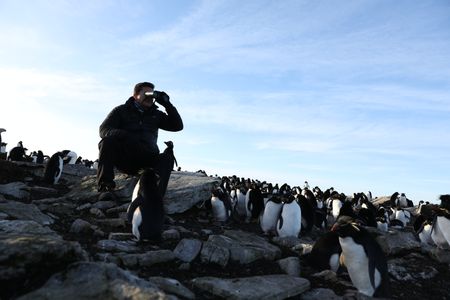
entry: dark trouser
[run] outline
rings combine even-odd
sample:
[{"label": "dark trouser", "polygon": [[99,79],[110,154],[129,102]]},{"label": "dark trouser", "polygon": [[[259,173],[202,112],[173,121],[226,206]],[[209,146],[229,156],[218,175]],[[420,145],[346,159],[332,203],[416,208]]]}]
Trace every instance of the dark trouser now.
[{"label": "dark trouser", "polygon": [[136,175],[140,169],[153,168],[160,177],[159,189],[161,196],[164,196],[166,191],[171,172],[174,164],[174,158],[173,149],[168,147],[163,153],[159,154],[151,152],[144,146],[134,140],[126,138],[110,137],[106,137],[99,142],[99,157],[97,175],[97,182],[99,187],[102,186],[115,187],[114,178],[114,167],[123,172],[130,175]]}]

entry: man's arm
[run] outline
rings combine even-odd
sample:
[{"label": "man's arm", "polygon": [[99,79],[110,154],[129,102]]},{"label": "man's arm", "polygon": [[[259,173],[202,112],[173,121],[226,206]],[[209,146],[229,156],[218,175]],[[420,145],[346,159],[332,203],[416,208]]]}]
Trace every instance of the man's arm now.
[{"label": "man's arm", "polygon": [[158,97],[157,102],[165,108],[167,114],[163,114],[158,128],[169,131],[181,131],[184,126],[181,118],[177,110],[170,101],[170,97],[164,92],[160,92],[160,96]]},{"label": "man's arm", "polygon": [[103,122],[100,126],[99,131],[101,139],[102,138],[113,136],[121,137],[126,135],[128,133],[124,130],[119,128],[120,126],[120,110],[118,106],[111,111]]}]

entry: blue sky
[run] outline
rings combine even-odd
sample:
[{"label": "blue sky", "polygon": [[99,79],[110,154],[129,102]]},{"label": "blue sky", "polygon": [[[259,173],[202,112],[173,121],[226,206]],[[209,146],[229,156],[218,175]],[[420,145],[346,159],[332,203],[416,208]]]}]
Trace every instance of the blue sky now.
[{"label": "blue sky", "polygon": [[93,161],[97,157],[98,127],[110,110],[123,102],[131,95],[134,84],[141,81],[153,81],[158,89],[166,91],[184,119],[185,129],[178,133],[160,132],[159,145],[163,149],[163,140],[173,140],[179,165],[185,170],[206,170],[209,174],[232,175],[300,186],[305,180],[324,189],[332,187],[347,194],[371,190],[374,196],[389,195],[396,191],[405,193],[412,200],[436,201],[439,194],[450,193],[450,1],[444,1],[106,1],[0,1],[0,127],[8,129],[2,136],[9,149],[21,139],[29,150],[41,149],[47,154],[68,148]]}]

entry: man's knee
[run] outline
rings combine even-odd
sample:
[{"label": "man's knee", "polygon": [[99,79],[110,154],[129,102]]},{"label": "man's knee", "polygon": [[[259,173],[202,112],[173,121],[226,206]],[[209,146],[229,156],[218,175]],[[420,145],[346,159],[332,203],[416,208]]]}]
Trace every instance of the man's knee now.
[{"label": "man's knee", "polygon": [[109,136],[104,138],[99,142],[98,146],[100,151],[102,151],[112,149],[117,147],[119,143],[118,140],[118,138],[113,136]]}]

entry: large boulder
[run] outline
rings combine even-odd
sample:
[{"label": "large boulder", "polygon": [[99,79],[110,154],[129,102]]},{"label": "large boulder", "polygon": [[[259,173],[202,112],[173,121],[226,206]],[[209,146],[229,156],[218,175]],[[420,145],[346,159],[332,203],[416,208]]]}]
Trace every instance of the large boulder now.
[{"label": "large boulder", "polygon": [[23,199],[27,200],[28,199],[30,195],[29,190],[30,190],[28,186],[25,183],[21,182],[10,182],[12,183],[4,184],[0,185],[0,194],[1,194],[19,199]]},{"label": "large boulder", "polygon": [[398,254],[402,252],[414,250],[420,250],[420,242],[416,238],[413,233],[405,230],[390,229],[389,231],[380,235],[376,238],[377,242],[378,242],[386,255],[393,255]]},{"label": "large boulder", "polygon": [[263,276],[257,276],[241,278],[225,279],[214,277],[203,277],[192,280],[193,285],[200,290],[214,296],[215,298],[228,299],[257,299],[261,300],[266,299],[284,299],[294,297],[299,295],[306,291],[310,288],[310,283],[307,279],[303,278],[286,275],[267,275]]},{"label": "large boulder", "polygon": [[56,274],[49,279],[44,286],[37,290],[25,295],[19,299],[23,300],[28,299],[32,300],[43,299],[63,299],[67,300],[90,299],[128,299],[132,300],[155,299],[170,299],[167,295],[150,282],[142,279],[120,268],[113,264],[89,262],[72,263],[65,271]]},{"label": "large boulder", "polygon": [[19,291],[24,291],[30,286],[43,283],[53,272],[62,270],[69,264],[79,260],[87,259],[87,256],[78,243],[63,240],[60,236],[50,229],[42,226],[38,223],[34,221],[12,220],[2,220],[0,223],[0,266],[0,280],[2,287],[0,290],[0,298],[8,298],[12,296],[16,296]]},{"label": "large boulder", "polygon": [[[209,236],[208,241],[205,242],[201,253],[203,262],[209,262],[207,261],[218,263],[217,259],[215,255],[220,254],[221,257],[228,252],[230,260],[243,264],[247,264],[260,259],[271,260],[275,260],[281,256],[281,250],[276,246],[271,244],[263,238],[251,233],[238,230],[226,230],[223,235],[213,235]],[[226,265],[227,261],[226,260],[220,265]]]},{"label": "large boulder", "polygon": [[207,200],[211,197],[211,191],[214,186],[215,185],[220,183],[220,179],[215,177],[208,177],[200,173],[184,172],[172,172],[169,182],[167,191],[164,199],[166,212],[169,214],[181,213],[186,211],[198,203]]},{"label": "large boulder", "polygon": [[31,220],[36,222],[42,225],[49,225],[54,223],[53,219],[46,215],[41,212],[36,205],[32,204],[26,204],[16,201],[9,200],[1,201],[0,199],[0,211],[15,219],[24,220]]}]

